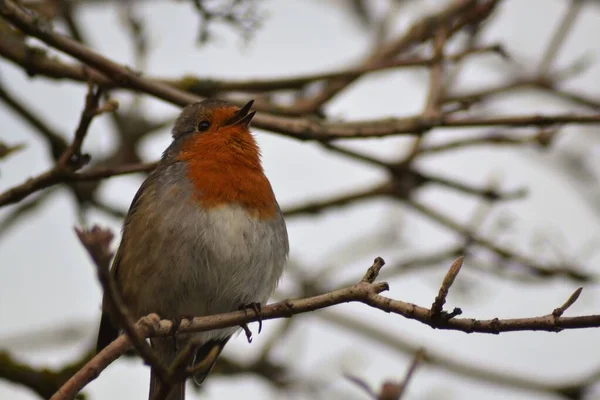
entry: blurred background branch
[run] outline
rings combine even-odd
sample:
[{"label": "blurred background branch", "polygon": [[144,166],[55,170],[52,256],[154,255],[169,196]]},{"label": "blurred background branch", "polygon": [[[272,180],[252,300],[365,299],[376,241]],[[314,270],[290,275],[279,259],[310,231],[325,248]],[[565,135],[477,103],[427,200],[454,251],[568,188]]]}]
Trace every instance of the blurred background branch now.
[{"label": "blurred background branch", "polygon": [[[600,8],[595,0],[552,0],[554,14],[542,12],[549,3],[508,0],[457,0],[434,2],[398,0],[335,0],[303,4],[327,16],[325,28],[299,14],[303,30],[293,41],[280,40],[278,50],[256,54],[265,64],[253,71],[248,57],[236,60],[237,75],[208,68],[217,50],[236,54],[261,49],[270,24],[282,24],[272,13],[279,5],[259,0],[185,0],[156,2],[91,0],[0,0],[0,121],[19,121],[22,125],[4,123],[0,144],[0,245],[23,233],[44,229],[37,216],[57,211],[65,221],[72,211],[76,222],[84,226],[101,218],[120,224],[132,194],[115,183],[151,172],[159,152],[148,150],[168,131],[178,110],[163,103],[179,106],[214,95],[238,103],[256,97],[256,128],[282,136],[264,155],[279,153],[282,161],[270,170],[302,189],[277,190],[291,230],[292,246],[311,234],[306,226],[324,228],[323,235],[294,255],[276,298],[307,297],[349,285],[362,275],[360,268],[348,267],[380,253],[389,254],[382,278],[390,281],[395,298],[426,304],[418,294],[404,295],[409,285],[419,288],[437,285],[452,260],[463,254],[467,264],[451,295],[476,304],[487,294],[510,287],[513,294],[573,288],[583,284],[592,299],[598,284],[598,225],[600,190],[597,156],[600,95],[596,89],[598,67],[591,50],[579,51],[586,36],[594,43],[598,30],[581,32],[591,18],[600,27]],[[506,369],[519,363],[519,358],[504,360],[501,365],[455,351],[452,337],[441,331],[411,334],[369,315],[349,316],[343,311],[327,311],[271,324],[273,330],[256,342],[247,358],[228,351],[215,367],[215,381],[257,376],[277,396],[344,398],[407,398],[419,392],[422,398],[464,398],[474,383],[506,389],[503,399],[517,392],[526,398],[590,400],[599,394],[597,352],[592,367],[559,365],[558,379]],[[46,399],[88,359],[92,324],[76,322],[68,335],[65,324],[42,340],[43,331],[0,334],[0,377]],[[327,330],[363,341],[351,349],[351,369],[340,360],[327,359],[330,375],[298,365],[295,345],[321,338]],[[189,42],[189,52],[166,61],[170,68],[155,67],[160,35],[179,28],[177,20],[157,19],[156,13],[184,7],[194,28],[178,41]],[[98,119],[100,134],[74,140],[82,93],[91,84],[99,86],[99,105],[119,100],[119,108]],[[591,212],[586,224],[561,235],[542,223],[526,231],[519,222],[526,216],[536,216],[547,203],[556,207],[546,220],[567,221],[571,212]],[[389,380],[402,377],[402,367],[359,359],[379,346],[412,371],[411,360],[422,361],[406,395],[405,384]],[[352,36],[342,62],[318,63],[332,52],[306,31],[322,29],[328,37]],[[294,153],[286,148],[307,148],[344,166],[338,176]],[[60,362],[27,362],[25,341],[38,353],[73,346]],[[540,170],[536,179],[562,183],[560,193],[541,193],[520,177]],[[307,47],[316,49],[308,68],[292,69],[283,59]],[[510,317],[548,312],[515,297]],[[421,382],[436,382],[452,375],[450,386],[464,395],[428,391]],[[532,25],[519,40],[539,50],[535,55],[511,44],[511,30]],[[65,169],[65,154],[91,155],[88,165]],[[514,172],[506,179],[481,179],[490,164]],[[127,55],[112,50],[107,31],[120,31]],[[563,348],[593,341],[590,336],[561,336]],[[376,221],[370,208],[383,204],[396,210]],[[203,56],[190,73],[178,67],[197,52]],[[60,117],[40,107],[63,103],[66,110]],[[44,167],[33,167],[30,150],[38,148]],[[327,245],[327,257],[312,258],[312,250]],[[35,87],[48,92],[44,103],[33,97]],[[3,255],[3,264],[19,266],[25,262]],[[478,152],[485,154],[464,168],[465,159]],[[368,178],[352,178],[359,168],[369,171]],[[347,31],[338,31],[334,17],[346,22]],[[311,341],[303,350],[319,354],[318,346]],[[349,111],[348,102],[357,92],[357,106]],[[385,100],[379,91],[369,84],[389,89]],[[55,207],[66,192],[68,206]],[[61,253],[73,252],[65,239]],[[358,386],[342,380],[345,371]],[[547,336],[533,333],[536,345]],[[317,187],[317,175],[330,180]],[[397,84],[399,76],[408,77],[403,87]],[[106,27],[106,14],[117,16]],[[77,285],[65,277],[60,285]],[[491,312],[475,309],[478,318]],[[14,75],[29,77],[15,83]],[[546,30],[532,27],[545,22]],[[73,262],[58,258],[57,265]],[[325,223],[340,225],[333,231]]]}]

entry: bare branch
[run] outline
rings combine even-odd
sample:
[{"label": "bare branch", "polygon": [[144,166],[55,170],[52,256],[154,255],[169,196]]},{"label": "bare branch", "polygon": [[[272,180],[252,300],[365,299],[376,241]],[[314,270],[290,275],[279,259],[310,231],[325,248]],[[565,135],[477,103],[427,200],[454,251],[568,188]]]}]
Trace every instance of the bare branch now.
[{"label": "bare branch", "polygon": [[[548,126],[567,123],[586,124],[600,124],[600,115],[579,115],[573,114],[551,115],[513,116],[490,118],[472,118],[455,119],[447,117],[432,121],[419,116],[415,117],[346,123],[323,123],[307,119],[278,117],[270,114],[261,113],[253,119],[255,126],[302,140],[327,140],[343,138],[356,138],[379,137],[402,134],[421,134],[436,127],[529,126]],[[181,106],[201,100],[200,98],[167,85],[146,79],[76,42],[68,38],[55,33],[32,16],[24,11],[11,0],[1,0],[0,5],[0,14],[18,27],[24,32],[41,40],[67,53],[108,76],[121,87],[134,89]],[[409,35],[410,39],[391,44],[382,50],[383,55],[394,54],[405,45],[413,44],[413,33],[422,31],[416,30]],[[474,1],[461,0],[453,4],[450,11],[440,13],[438,18],[445,19],[450,18]],[[474,8],[473,15],[480,11],[487,17],[497,1],[489,1]],[[324,98],[328,99],[340,89],[339,84],[333,86]],[[309,109],[322,105],[323,97],[310,103]],[[306,106],[297,105],[299,115],[307,113]],[[420,39],[430,38],[429,33]],[[344,81],[341,87],[345,87],[348,81]]]},{"label": "bare branch", "polygon": [[538,69],[538,74],[541,76],[545,76],[548,72],[554,59],[555,59],[568,34],[571,30],[571,28],[581,10],[583,5],[583,1],[577,0],[571,0],[571,4],[567,6],[567,10],[561,22],[555,31],[548,47],[544,53],[543,58]]},{"label": "bare branch", "polygon": [[567,300],[563,305],[555,309],[552,313],[553,316],[557,318],[561,317],[565,311],[575,303],[581,294],[583,289],[582,287],[579,288],[575,290],[575,291]]},{"label": "bare branch", "polygon": [[[472,333],[498,334],[502,332],[527,331],[547,331],[556,332],[566,329],[578,329],[594,327],[600,327],[600,315],[592,315],[556,318],[553,314],[538,317],[515,319],[502,319],[480,320],[468,318],[454,318],[441,320],[428,309],[382,296],[380,293],[388,289],[387,283],[370,283],[370,279],[376,276],[383,263],[383,259],[377,258],[363,279],[358,284],[312,297],[295,300],[287,300],[264,307],[259,314],[251,310],[239,311],[223,314],[182,320],[177,332],[181,333],[206,331],[245,324],[252,322],[291,317],[297,314],[313,311],[343,303],[354,302],[363,303],[386,312],[396,314],[409,319],[413,319],[437,329],[453,330]],[[121,335],[95,357],[66,383],[64,387],[51,400],[67,399],[74,395],[121,354],[128,350],[132,344],[128,336]],[[137,334],[143,337],[171,335],[173,329],[172,320],[160,320],[154,313],[141,319],[135,326]]]},{"label": "bare branch", "polygon": [[[397,399],[401,399],[403,396],[409,383],[413,376],[417,368],[422,362],[426,355],[425,349],[421,348],[415,355],[407,372],[402,382],[399,386],[400,386],[400,390],[398,394]],[[383,387],[382,390],[383,393]],[[384,396],[379,396],[382,397]]]},{"label": "bare branch", "polygon": [[113,255],[109,249],[110,243],[114,235],[109,231],[95,226],[91,230],[85,230],[75,229],[80,240],[90,255],[96,267],[99,280],[103,287],[106,301],[110,315],[126,333],[134,346],[145,361],[155,369],[156,373],[163,382],[167,382],[168,373],[161,361],[150,346],[145,340],[144,335],[138,331],[134,325],[135,324],[120,296],[115,282],[109,271],[111,259]]},{"label": "bare branch", "polygon": [[459,257],[451,266],[446,275],[443,281],[438,294],[431,308],[432,315],[441,315],[449,290],[458,274],[459,273],[463,263],[463,257]]}]

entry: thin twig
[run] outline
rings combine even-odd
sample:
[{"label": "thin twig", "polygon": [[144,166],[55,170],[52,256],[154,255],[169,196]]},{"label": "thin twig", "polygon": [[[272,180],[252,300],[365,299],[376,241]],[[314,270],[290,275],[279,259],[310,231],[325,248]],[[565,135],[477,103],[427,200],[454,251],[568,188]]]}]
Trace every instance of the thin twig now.
[{"label": "thin twig", "polygon": [[398,393],[397,400],[401,399],[406,391],[408,384],[414,375],[417,368],[422,362],[426,356],[425,349],[421,348],[416,353],[403,380],[400,384],[400,390]]},{"label": "thin twig", "polygon": [[[324,123],[304,118],[286,118],[260,112],[253,120],[254,126],[302,140],[328,140],[344,138],[355,138],[378,137],[403,134],[421,134],[437,127],[518,126],[547,126],[566,123],[583,124],[600,124],[600,115],[579,115],[575,114],[547,115],[507,116],[492,118],[464,118],[460,119],[444,118],[438,121],[426,120],[420,116],[398,119],[389,119],[348,123]],[[145,78],[68,38],[57,34],[46,26],[39,24],[34,16],[24,11],[11,0],[1,0],[0,5],[0,14],[23,31],[76,58],[110,77],[119,87],[130,88],[140,91],[181,106],[201,100],[200,98],[167,85],[154,82]],[[452,7],[437,14],[434,20],[446,20],[476,2],[472,0],[461,0],[452,3]],[[496,1],[490,0],[477,6],[452,29],[458,28],[461,23],[473,23],[469,18],[476,14],[484,18],[495,7]],[[411,39],[401,40],[402,46],[413,44],[415,38],[426,40],[432,36],[414,29],[407,37]],[[309,110],[304,110],[305,106],[297,105],[300,116],[319,108],[323,99],[319,97],[318,101],[310,102]],[[383,54],[397,54],[399,44],[394,42],[383,50]],[[334,91],[327,91],[326,99],[337,92],[341,85],[334,85]],[[420,29],[430,29],[432,22],[430,18],[424,27],[420,25]],[[346,79],[340,87],[347,87]]]},{"label": "thin twig", "polygon": [[109,270],[110,266],[110,262],[113,256],[109,249],[110,243],[114,235],[109,231],[95,226],[89,230],[81,230],[76,228],[75,230],[80,240],[92,258],[96,267],[99,280],[103,288],[106,301],[110,315],[126,333],[134,346],[144,360],[153,368],[155,372],[163,382],[167,382],[168,373],[165,367],[154,351],[146,341],[144,337],[135,327],[135,322],[130,315],[125,304],[123,302],[119,293],[115,282]]},{"label": "thin twig", "polygon": [[[479,320],[472,318],[456,318],[440,320],[433,316],[430,309],[379,295],[388,289],[387,283],[370,283],[369,280],[377,274],[383,261],[378,258],[362,280],[355,285],[308,298],[293,300],[288,300],[265,306],[259,314],[241,311],[183,320],[177,329],[179,333],[200,332],[240,325],[261,320],[269,320],[279,318],[288,318],[294,315],[329,307],[338,304],[352,302],[359,302],[381,310],[415,320],[437,329],[453,330],[472,333],[498,334],[502,332],[527,331],[545,331],[556,332],[566,329],[578,329],[594,327],[600,327],[600,315],[591,315],[557,318],[552,314],[532,318]],[[63,388],[51,400],[71,398],[92,379],[115,359],[129,349],[132,345],[129,335],[121,335],[101,352],[67,382]],[[155,313],[141,319],[135,326],[139,335],[146,337],[171,335],[173,330],[173,322],[169,320],[160,320]],[[90,372],[90,368],[94,368],[95,374]]]},{"label": "thin twig", "polygon": [[444,88],[444,82],[443,78],[444,74],[444,64],[445,60],[444,55],[444,49],[446,42],[448,39],[448,31],[446,27],[442,26],[438,30],[433,41],[434,64],[430,68],[430,79],[427,98],[424,111],[423,112],[423,117],[427,119],[437,119],[441,114],[441,100],[444,96],[443,90]]},{"label": "thin twig", "polygon": [[156,163],[140,163],[136,164],[128,164],[112,167],[96,167],[80,173],[64,169],[57,169],[54,167],[47,171],[27,180],[23,183],[5,191],[0,194],[0,207],[18,202],[32,194],[38,191],[60,183],[64,183],[82,181],[92,181],[134,173],[151,171],[156,167]]},{"label": "thin twig", "polygon": [[432,303],[431,312],[433,316],[437,315],[439,316],[442,312],[449,290],[458,274],[462,266],[464,258],[460,257],[454,261],[447,273],[444,279],[437,295],[433,304]]},{"label": "thin twig", "polygon": [[567,300],[563,305],[555,309],[552,313],[553,316],[557,318],[561,317],[566,310],[575,303],[581,294],[583,289],[582,287],[579,287]]},{"label": "thin twig", "polygon": [[580,0],[571,0],[571,4],[567,6],[565,14],[559,25],[555,31],[548,47],[544,53],[542,60],[538,68],[538,74],[541,76],[545,76],[550,69],[553,61],[556,57],[568,34],[571,30],[572,26],[581,10],[584,2]]},{"label": "thin twig", "polygon": [[578,282],[594,282],[598,280],[598,276],[579,270],[574,266],[565,265],[545,266],[534,259],[518,253],[502,246],[473,232],[467,227],[463,226],[449,217],[432,208],[411,199],[404,199],[405,204],[409,205],[415,210],[468,239],[472,243],[484,247],[502,258],[511,260],[519,264],[521,268],[535,276],[540,277],[545,277],[564,276]]}]

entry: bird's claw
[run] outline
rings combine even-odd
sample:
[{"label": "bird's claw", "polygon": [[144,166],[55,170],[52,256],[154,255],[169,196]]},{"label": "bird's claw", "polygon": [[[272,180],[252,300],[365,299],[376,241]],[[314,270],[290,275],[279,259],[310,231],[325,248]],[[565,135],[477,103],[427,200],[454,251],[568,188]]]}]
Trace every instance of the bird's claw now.
[{"label": "bird's claw", "polygon": [[172,327],[170,332],[169,335],[172,341],[172,344],[174,352],[177,352],[177,336],[179,325],[180,327],[181,318],[173,318],[172,320],[171,318]]},{"label": "bird's claw", "polygon": [[172,318],[170,321],[172,322],[172,326],[171,330],[170,335],[172,341],[173,349],[176,353],[177,349],[177,336],[179,328],[183,319],[190,319],[193,317],[186,315],[182,315],[177,318]]},{"label": "bird's claw", "polygon": [[257,323],[258,321],[258,333],[260,334],[262,330],[262,307],[261,303],[257,302],[253,302],[248,304],[240,306],[240,310],[242,310],[245,312],[246,316],[248,316],[247,309],[251,309],[257,314],[258,318]]},{"label": "bird's claw", "polygon": [[241,326],[245,333],[248,343],[252,343],[252,333],[247,324],[245,323],[239,326]]}]

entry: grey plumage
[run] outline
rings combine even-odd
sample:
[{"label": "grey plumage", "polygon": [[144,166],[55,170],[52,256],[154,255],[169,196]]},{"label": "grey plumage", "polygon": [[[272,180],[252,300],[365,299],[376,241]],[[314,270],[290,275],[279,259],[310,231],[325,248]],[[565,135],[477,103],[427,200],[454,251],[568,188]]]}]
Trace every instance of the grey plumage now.
[{"label": "grey plumage", "polygon": [[[123,236],[111,270],[124,301],[132,315],[138,318],[153,312],[164,318],[177,319],[187,316],[201,316],[233,311],[253,302],[265,303],[275,288],[283,270],[289,249],[287,231],[282,214],[277,203],[275,216],[269,219],[260,219],[238,204],[222,204],[208,210],[198,206],[197,196],[201,196],[186,177],[188,164],[177,159],[181,135],[174,134],[175,141],[164,153],[162,161],[141,186],[133,201],[123,226]],[[192,338],[204,344],[220,344],[218,354],[227,341],[239,328],[224,329],[177,336],[177,350],[183,349]],[[103,314],[97,345],[98,352],[117,336],[119,330]],[[171,338],[153,338],[151,343],[163,361],[171,363],[175,356],[175,351]],[[175,128],[185,133],[197,123],[197,115],[203,113],[185,108]],[[167,400],[179,400],[184,398],[184,383],[175,386]],[[150,396],[157,390],[158,382],[153,374]],[[198,354],[205,354],[208,347],[201,347]]]}]

